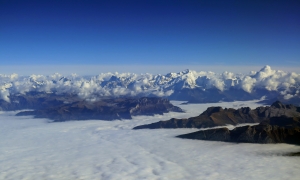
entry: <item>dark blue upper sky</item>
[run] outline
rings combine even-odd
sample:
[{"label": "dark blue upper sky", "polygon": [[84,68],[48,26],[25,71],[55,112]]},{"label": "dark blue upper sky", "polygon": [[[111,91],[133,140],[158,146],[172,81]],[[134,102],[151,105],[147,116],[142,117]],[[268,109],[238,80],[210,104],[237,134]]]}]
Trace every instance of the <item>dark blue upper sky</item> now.
[{"label": "dark blue upper sky", "polygon": [[191,1],[163,0],[96,1],[80,0],[39,0],[35,1],[27,0],[16,1],[12,0],[0,0],[0,65],[17,65],[46,64],[57,65],[61,64],[118,65],[122,64],[177,65],[185,64],[194,65],[259,65],[275,65],[300,66],[300,1],[287,0],[283,1],[273,0],[253,0],[249,1],[239,0],[235,1],[229,0],[224,1],[206,0]]}]

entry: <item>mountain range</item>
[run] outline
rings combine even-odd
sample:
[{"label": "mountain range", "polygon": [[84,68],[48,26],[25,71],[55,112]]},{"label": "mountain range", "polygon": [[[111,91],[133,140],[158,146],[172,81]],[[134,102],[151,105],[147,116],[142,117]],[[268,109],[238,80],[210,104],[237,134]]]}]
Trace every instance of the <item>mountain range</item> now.
[{"label": "mountain range", "polygon": [[177,119],[173,118],[169,120],[156,122],[155,123],[138,126],[133,129],[148,129],[171,128],[204,128],[229,125],[234,125],[246,123],[260,123],[264,121],[268,121],[272,118],[277,118],[283,116],[289,118],[300,117],[300,107],[292,105],[286,105],[276,100],[271,106],[261,106],[254,109],[247,107],[243,107],[238,109],[228,108],[223,109],[222,107],[209,107],[203,112],[199,116],[181,119]]},{"label": "mountain range", "polygon": [[299,104],[300,96],[300,74],[294,73],[289,73],[278,70],[273,70],[270,66],[266,66],[257,72],[253,71],[248,74],[236,74],[229,72],[220,73],[186,70],[176,73],[170,73],[163,75],[124,73],[103,73],[96,76],[78,76],[75,74],[68,76],[64,76],[60,74],[55,74],[47,76],[42,75],[20,76],[16,74],[6,75],[0,75],[0,100],[10,102],[10,97],[30,93],[45,93],[58,95],[69,94],[88,101],[94,101],[100,98],[107,97],[113,98],[120,97],[162,97],[174,100],[188,101],[190,103],[202,103],[226,101],[247,100],[259,99],[264,97],[266,105],[278,100],[284,103]]},{"label": "mountain range", "polygon": [[[187,134],[176,136],[180,138],[216,141],[234,142],[243,143],[281,143],[300,144],[300,108],[293,105],[286,105],[276,100],[271,106],[262,106],[252,110],[248,107],[244,107],[239,109],[216,107],[210,107],[198,116],[185,119],[172,119],[165,121],[160,121],[155,123],[137,126],[132,129],[149,129],[172,128],[196,128],[217,127],[217,128],[202,130]],[[218,127],[219,126],[243,124],[244,123],[260,123],[257,125],[248,125],[240,127],[236,127],[232,131],[225,127]]]},{"label": "mountain range", "polygon": [[74,95],[64,94],[59,96],[54,94],[40,93],[28,93],[25,95],[10,96],[10,102],[4,101],[0,101],[0,110],[8,111],[23,110],[15,115],[20,116],[32,115],[36,118],[47,118],[53,120],[54,122],[58,122],[74,120],[87,120],[92,119],[101,120],[132,119],[132,116],[141,115],[151,115],[167,113],[171,111],[174,112],[184,112],[181,108],[172,105],[168,99],[157,97],[126,98],[102,98],[95,101],[89,101],[83,100]]}]

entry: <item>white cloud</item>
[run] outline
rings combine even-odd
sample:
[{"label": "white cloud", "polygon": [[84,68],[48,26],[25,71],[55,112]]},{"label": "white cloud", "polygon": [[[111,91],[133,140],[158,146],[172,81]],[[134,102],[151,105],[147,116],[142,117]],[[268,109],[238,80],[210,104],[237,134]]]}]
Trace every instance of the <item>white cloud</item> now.
[{"label": "white cloud", "polygon": [[294,73],[295,72],[289,73],[278,70],[273,70],[270,66],[266,66],[257,72],[252,71],[250,74],[236,74],[231,72],[217,73],[200,71],[200,72],[188,70],[176,73],[169,73],[165,75],[153,75],[148,73],[144,74],[126,73],[104,73],[94,76],[79,76],[73,74],[66,76],[57,73],[50,75],[43,75],[33,74],[30,76],[18,76],[17,74],[5,75],[0,75],[1,98],[7,100],[9,94],[21,93],[23,94],[30,91],[47,92],[55,92],[59,94],[66,93],[74,93],[86,99],[96,98],[98,96],[107,96],[142,95],[146,96],[152,94],[159,96],[168,96],[176,90],[179,90],[183,88],[202,88],[207,91],[211,88],[216,88],[222,91],[232,88],[240,88],[249,93],[250,93],[255,89],[266,89],[270,91],[283,91],[287,94],[291,94],[285,97],[294,96],[296,91],[291,89],[300,89],[300,74]]},{"label": "white cloud", "polygon": [[246,76],[241,82],[242,89],[247,92],[250,93],[251,93],[254,86],[256,82],[256,79],[254,78],[249,77],[251,76]]},{"label": "white cloud", "polygon": [[9,91],[5,89],[0,89],[0,99],[3,99],[5,101],[10,102],[10,100],[8,96],[9,96]]},{"label": "white cloud", "polygon": [[250,102],[178,105],[183,102],[173,102],[181,107],[188,113],[168,113],[163,115],[149,116],[136,116],[132,120],[116,121],[78,121],[59,123],[47,123],[47,119],[33,119],[29,117],[14,117],[15,112],[0,112],[0,134],[1,138],[0,145],[0,170],[1,168],[0,179],[10,180],[21,179],[104,179],[108,180],[117,179],[135,180],[140,179],[170,179],[174,180],[189,179],[234,179],[238,178],[242,180],[255,179],[297,179],[300,175],[300,169],[299,159],[283,156],[284,153],[300,151],[299,146],[284,144],[262,144],[211,142],[207,141],[180,139],[174,136],[197,131],[197,129],[168,129],[146,130],[131,130],[134,126],[175,118],[191,117],[199,114],[209,106],[235,107],[246,106],[257,107],[258,103]]}]

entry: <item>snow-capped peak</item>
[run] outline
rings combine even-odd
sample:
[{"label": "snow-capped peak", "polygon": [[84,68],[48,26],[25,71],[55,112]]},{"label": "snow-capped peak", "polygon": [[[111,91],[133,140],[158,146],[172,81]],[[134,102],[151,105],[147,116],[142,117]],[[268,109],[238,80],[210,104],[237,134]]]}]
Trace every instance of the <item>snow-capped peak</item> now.
[{"label": "snow-capped peak", "polygon": [[288,73],[281,71],[272,70],[270,66],[265,66],[260,71],[247,74],[249,75],[236,74],[226,71],[222,74],[218,74],[213,72],[207,72],[203,71],[199,72],[187,69],[177,73],[169,73],[165,75],[142,74],[126,73],[102,73],[96,76],[88,77],[82,77],[73,74],[69,76],[63,76],[59,74],[55,74],[48,76],[41,75],[19,76],[17,74],[7,75],[0,75],[0,88],[1,86],[0,99],[7,99],[10,94],[24,93],[32,91],[44,92],[67,93],[74,93],[86,98],[90,98],[90,96],[122,96],[126,95],[131,96],[146,96],[150,95],[163,96],[169,96],[173,93],[185,89],[192,89],[196,88],[208,91],[210,89],[217,89],[221,91],[232,89],[240,89],[250,94],[255,89],[265,89],[269,91],[279,91],[288,94],[292,94],[285,97],[293,97],[300,89],[300,75],[296,73]]}]

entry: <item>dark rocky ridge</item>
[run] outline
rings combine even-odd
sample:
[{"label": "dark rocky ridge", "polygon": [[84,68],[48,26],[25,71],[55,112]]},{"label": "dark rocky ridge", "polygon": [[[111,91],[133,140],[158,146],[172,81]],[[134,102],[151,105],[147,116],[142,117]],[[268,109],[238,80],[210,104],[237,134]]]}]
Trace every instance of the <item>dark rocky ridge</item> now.
[{"label": "dark rocky ridge", "polygon": [[104,120],[127,119],[132,119],[132,115],[150,115],[161,114],[166,113],[171,111],[178,112],[184,112],[178,107],[174,106],[166,99],[161,98],[147,97],[137,99],[127,98],[107,99],[103,99],[95,102],[81,101],[74,102],[69,104],[65,104],[49,108],[32,111],[26,111],[18,113],[17,116],[32,115],[36,118],[48,118],[58,122],[72,120],[80,120],[95,119]]},{"label": "dark rocky ridge", "polygon": [[291,117],[300,117],[300,108],[292,105],[285,105],[278,101],[276,101],[270,106],[263,107],[263,106],[257,108],[252,110],[248,107],[244,107],[239,109],[227,108],[223,109],[222,107],[209,107],[208,109],[198,116],[185,119],[177,119],[173,118],[169,120],[165,121],[160,121],[155,123],[138,126],[133,129],[142,129],[146,128],[150,129],[165,128],[204,128],[211,127],[229,125],[227,124],[235,125],[245,123],[259,123],[268,120],[273,117],[278,117],[282,116]]},{"label": "dark rocky ridge", "polygon": [[152,129],[157,128],[197,128],[221,126],[231,124],[233,125],[245,123],[261,123],[258,125],[237,127],[232,130],[225,128],[219,128],[206,130],[202,130],[192,133],[176,136],[180,138],[216,141],[244,143],[287,143],[300,145],[300,108],[292,105],[285,105],[278,101],[276,101],[271,106],[263,107],[259,107],[253,110],[248,107],[235,110],[236,109],[224,109],[220,107],[210,107],[200,115],[196,117],[185,119],[173,119],[166,121],[162,121],[155,123],[135,127],[134,129],[139,129],[148,128]]},{"label": "dark rocky ridge", "polygon": [[47,94],[48,93],[44,93],[30,92],[31,93],[13,95],[9,96],[10,102],[5,101],[2,99],[0,99],[0,110],[5,111],[10,111],[26,109],[33,109],[37,110],[38,109],[42,109],[62,105],[66,103],[69,103],[81,100],[75,95],[65,94],[59,95],[51,93]]},{"label": "dark rocky ridge", "polygon": [[227,128],[220,128],[207,130],[199,131],[192,133],[176,136],[180,138],[193,139],[214,141],[234,142],[241,143],[279,143],[300,144],[300,117],[295,117],[291,118],[291,117],[282,116],[280,117],[272,117],[268,120],[260,123],[259,125],[238,127],[231,130]]},{"label": "dark rocky ridge", "polygon": [[88,101],[80,99],[75,95],[67,94],[61,95],[41,93],[29,93],[25,95],[10,96],[10,102],[0,100],[0,110],[12,110],[33,109],[33,111],[26,111],[18,113],[17,116],[32,115],[37,118],[48,118],[57,121],[79,120],[96,119],[106,120],[123,119],[131,119],[133,115],[151,115],[167,113],[171,111],[178,112],[184,112],[181,108],[172,105],[168,99],[155,97],[127,98],[129,97],[115,98],[104,98],[94,101]]}]

